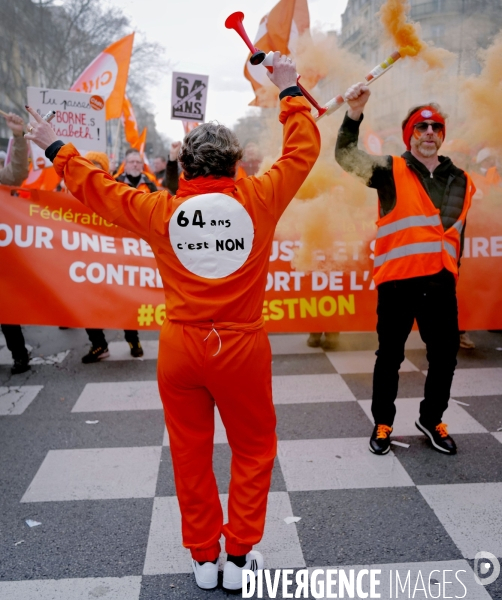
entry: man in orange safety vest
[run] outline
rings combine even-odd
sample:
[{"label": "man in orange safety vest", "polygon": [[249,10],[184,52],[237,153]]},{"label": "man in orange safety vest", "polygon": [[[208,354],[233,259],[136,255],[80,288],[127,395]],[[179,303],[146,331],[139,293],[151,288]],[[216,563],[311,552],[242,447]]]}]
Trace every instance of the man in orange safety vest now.
[{"label": "man in orange safety vest", "polygon": [[379,343],[373,381],[372,413],[375,423],[369,446],[373,454],[386,454],[390,448],[390,436],[395,415],[400,366],[404,359],[404,346],[415,320],[426,346],[429,365],[417,428],[427,436],[435,450],[448,454],[455,454],[456,446],[441,418],[448,405],[459,345],[459,336],[456,288],[466,217],[475,188],[468,174],[454,165],[450,159],[438,154],[446,133],[445,117],[436,103],[411,108],[402,124],[403,140],[408,150],[401,156],[372,156],[357,148],[358,132],[370,91],[363,82],[350,87],[345,95],[349,108],[339,132],[336,149],[336,159],[345,170],[364,178],[368,186],[377,189],[379,202],[378,227],[374,252],[374,280],[378,290],[377,327]]}]

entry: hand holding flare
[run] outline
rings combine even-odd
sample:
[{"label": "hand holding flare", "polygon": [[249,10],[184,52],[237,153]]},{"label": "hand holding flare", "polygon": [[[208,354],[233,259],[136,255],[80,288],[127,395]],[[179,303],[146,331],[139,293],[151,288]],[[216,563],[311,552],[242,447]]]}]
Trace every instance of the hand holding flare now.
[{"label": "hand holding flare", "polygon": [[[365,77],[364,84],[356,84],[367,86],[371,84],[382,75],[390,69],[399,58],[401,58],[401,54],[397,51],[395,51],[384,61],[372,69]],[[340,108],[348,99],[340,94],[326,104],[324,112],[319,114],[315,117],[318,121],[322,116],[331,114]]]}]

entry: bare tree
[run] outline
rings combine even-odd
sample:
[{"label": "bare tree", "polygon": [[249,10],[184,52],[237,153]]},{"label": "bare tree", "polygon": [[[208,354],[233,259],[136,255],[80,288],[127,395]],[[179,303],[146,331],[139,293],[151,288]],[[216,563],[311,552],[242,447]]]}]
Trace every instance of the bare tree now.
[{"label": "bare tree", "polygon": [[[106,47],[132,31],[130,23],[120,10],[103,6],[101,0],[67,0],[61,5],[56,5],[53,0],[0,0],[0,106],[7,110],[14,110],[20,114],[24,112],[27,86],[37,86],[58,89],[68,89],[90,62]],[[160,139],[155,127],[154,118],[148,96],[148,89],[158,81],[159,73],[169,73],[170,66],[164,55],[164,49],[158,44],[149,42],[140,34],[136,34],[128,82],[128,93],[137,111],[140,129],[146,125],[157,146]]]}]

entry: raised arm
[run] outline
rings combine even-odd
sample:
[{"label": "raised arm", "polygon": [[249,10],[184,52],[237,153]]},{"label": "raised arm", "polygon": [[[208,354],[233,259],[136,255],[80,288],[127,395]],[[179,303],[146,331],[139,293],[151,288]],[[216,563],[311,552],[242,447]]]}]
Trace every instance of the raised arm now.
[{"label": "raised arm", "polygon": [[162,183],[163,187],[167,189],[172,195],[176,194],[178,188],[179,182],[178,157],[181,149],[181,141],[172,142],[169,154],[169,158],[166,167],[164,179]]},{"label": "raised arm", "polygon": [[385,184],[385,180],[389,177],[392,167],[392,158],[388,156],[377,156],[371,155],[358,148],[359,127],[363,119],[363,110],[370,96],[370,91],[367,85],[360,83],[350,86],[345,95],[349,107],[345,118],[339,131],[335,151],[335,158],[343,169],[362,178],[368,186],[378,188]]},{"label": "raised arm", "polygon": [[21,185],[28,175],[28,146],[26,141],[23,136],[23,131],[24,123],[20,116],[10,113],[5,116],[6,123],[13,133],[13,141],[11,149],[11,155],[9,164],[0,170],[0,184],[13,186],[17,186]]},{"label": "raised arm", "polygon": [[57,174],[64,178],[69,191],[80,201],[108,221],[121,226],[145,238],[149,238],[149,226],[152,213],[158,202],[167,197],[165,192],[146,193],[116,181],[109,175],[81,156],[72,144],[65,144],[57,139],[56,135],[50,124],[45,122],[34,110],[27,108],[35,121],[32,125],[32,130],[25,137],[33,141],[40,147],[46,151],[46,156],[53,161]]},{"label": "raised arm", "polygon": [[274,58],[274,72],[268,75],[271,80],[280,89],[280,106],[281,110],[279,118],[284,127],[283,134],[283,146],[282,155],[266,173],[260,177],[248,177],[237,182],[237,187],[247,188],[251,186],[259,199],[266,204],[267,208],[274,218],[278,220],[305,180],[317,159],[320,151],[320,136],[315,122],[311,114],[311,107],[297,86],[297,77],[295,64],[288,58],[276,52]]}]

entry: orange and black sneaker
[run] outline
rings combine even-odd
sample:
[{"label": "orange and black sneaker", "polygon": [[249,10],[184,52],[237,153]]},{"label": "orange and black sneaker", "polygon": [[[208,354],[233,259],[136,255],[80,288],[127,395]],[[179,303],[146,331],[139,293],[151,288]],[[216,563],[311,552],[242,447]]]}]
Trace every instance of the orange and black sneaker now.
[{"label": "orange and black sneaker", "polygon": [[442,422],[434,426],[426,425],[419,419],[415,423],[416,427],[428,437],[434,449],[440,452],[451,455],[456,454],[457,448],[454,441],[448,433],[447,424],[443,423]]},{"label": "orange and black sneaker", "polygon": [[370,439],[369,446],[370,451],[375,454],[379,455],[383,455],[389,452],[390,448],[390,435],[394,428],[384,424],[376,424]]}]

